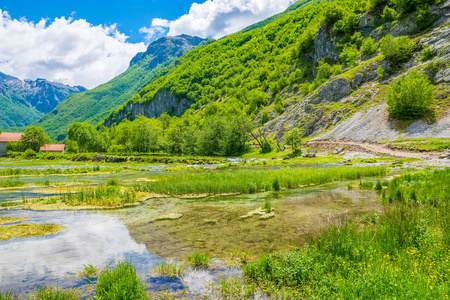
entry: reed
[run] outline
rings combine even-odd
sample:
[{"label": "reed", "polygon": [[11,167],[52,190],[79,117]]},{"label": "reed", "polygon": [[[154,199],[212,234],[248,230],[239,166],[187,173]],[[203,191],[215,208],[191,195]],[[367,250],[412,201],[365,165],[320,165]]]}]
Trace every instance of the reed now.
[{"label": "reed", "polygon": [[154,273],[162,277],[169,278],[174,279],[172,278],[179,277],[183,277],[183,275],[186,269],[183,265],[178,265],[178,264],[174,262],[171,263],[169,262],[164,261],[154,267],[153,270]]},{"label": "reed", "polygon": [[186,257],[186,262],[190,265],[196,268],[207,268],[209,265],[211,261],[211,258],[209,252],[204,253],[198,252],[194,252]]},{"label": "reed", "polygon": [[156,175],[151,178],[151,181],[144,184],[136,184],[135,190],[159,194],[170,195],[213,195],[231,193],[252,193],[260,191],[269,191],[274,189],[274,182],[278,181],[277,188],[282,188],[286,189],[295,188],[302,186],[322,184],[342,180],[360,179],[361,177],[372,176],[382,176],[386,174],[386,169],[382,167],[337,167],[333,168],[297,168],[234,170],[208,171],[186,172],[167,175]]},{"label": "reed", "polygon": [[9,179],[9,180],[4,181],[0,181],[0,188],[18,187],[24,186],[25,184],[25,182],[18,180]]}]

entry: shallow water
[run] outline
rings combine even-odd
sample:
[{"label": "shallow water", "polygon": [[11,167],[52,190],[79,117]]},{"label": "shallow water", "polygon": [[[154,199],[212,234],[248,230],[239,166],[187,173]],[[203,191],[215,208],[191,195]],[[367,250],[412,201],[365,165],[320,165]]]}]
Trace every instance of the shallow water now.
[{"label": "shallow water", "polygon": [[[218,261],[207,270],[197,271],[189,269],[182,279],[169,280],[152,275],[152,268],[164,259],[179,261],[193,251],[209,251],[213,257],[226,261],[230,251],[240,249],[258,254],[268,250],[276,251],[301,246],[309,235],[339,217],[360,215],[378,210],[377,194],[371,191],[347,190],[348,181],[285,191],[210,197],[193,199],[173,198],[152,198],[138,206],[118,210],[96,211],[52,211],[48,212],[23,210],[0,211],[0,217],[30,217],[33,223],[62,225],[69,228],[53,236],[15,239],[0,243],[0,291],[12,290],[17,293],[26,293],[34,290],[36,286],[84,287],[84,282],[73,275],[89,263],[99,268],[112,261],[129,260],[152,292],[162,288],[178,292],[188,287],[189,295],[208,294],[208,283],[214,283],[220,278],[238,275],[241,271],[226,266]],[[29,183],[48,180],[52,182],[82,182],[102,184],[111,178],[118,178],[121,184],[132,185],[136,179],[148,176],[149,172],[128,172],[130,173],[69,176],[18,177]],[[246,219],[239,218],[264,204],[266,199],[270,200],[275,213],[274,219],[260,220],[257,215]],[[21,199],[22,190],[12,191],[0,191],[0,202]],[[148,223],[150,219],[170,213],[180,213],[184,216],[178,220],[170,220]],[[204,223],[206,219],[217,220],[215,224]],[[25,188],[23,193],[31,193],[30,188]]]}]

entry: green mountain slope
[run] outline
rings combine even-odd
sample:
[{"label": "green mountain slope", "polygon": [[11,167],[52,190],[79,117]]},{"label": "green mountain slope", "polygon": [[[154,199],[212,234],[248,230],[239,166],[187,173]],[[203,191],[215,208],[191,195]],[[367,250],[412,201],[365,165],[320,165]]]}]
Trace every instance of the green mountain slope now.
[{"label": "green mountain slope", "polygon": [[18,127],[25,126],[31,123],[40,118],[44,114],[33,107],[26,103],[19,101],[15,101],[0,94],[0,105],[1,109],[0,124],[0,128],[4,130],[10,127]]},{"label": "green mountain slope", "polygon": [[[120,109],[112,113],[104,124],[108,126],[125,118],[132,119],[145,110],[135,108],[132,103],[146,104],[152,102],[161,90],[168,91],[180,101],[184,99],[194,104],[190,106],[195,110],[212,101],[226,98],[236,100],[250,114],[255,113],[259,107],[268,101],[264,95],[269,88],[274,95],[289,84],[289,75],[297,63],[297,59],[292,59],[292,53],[305,30],[310,24],[321,12],[320,1],[312,1],[306,4],[275,21],[263,27],[251,31],[229,36],[201,48],[194,49],[179,59],[177,68],[145,87]],[[312,65],[307,63],[307,70],[312,77]],[[156,115],[143,113],[150,118]]]},{"label": "green mountain slope", "polygon": [[76,122],[87,122],[91,124],[97,124],[107,116],[111,111],[119,106],[134,95],[142,87],[170,71],[176,59],[186,52],[194,48],[204,41],[200,38],[183,35],[178,37],[169,37],[163,38],[151,44],[145,52],[137,54],[135,58],[131,61],[130,66],[125,72],[108,82],[84,93],[70,96],[53,110],[34,124],[45,129],[52,138],[63,139],[71,123]]}]

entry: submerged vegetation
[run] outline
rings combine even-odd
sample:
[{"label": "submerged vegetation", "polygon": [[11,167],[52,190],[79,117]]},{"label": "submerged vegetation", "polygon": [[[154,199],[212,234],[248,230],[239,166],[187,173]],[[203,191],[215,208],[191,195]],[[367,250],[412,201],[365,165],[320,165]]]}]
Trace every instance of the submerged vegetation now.
[{"label": "submerged vegetation", "polygon": [[366,176],[382,176],[386,174],[386,169],[382,167],[337,167],[333,168],[300,168],[260,169],[212,171],[189,172],[165,175],[152,177],[153,181],[140,185],[136,185],[135,190],[167,195],[213,195],[229,193],[254,193],[258,191],[266,191],[277,190],[280,188],[294,188],[302,186],[327,183],[340,180],[353,179],[359,179]]},{"label": "submerged vegetation", "polygon": [[18,224],[16,225],[0,225],[0,241],[5,241],[14,238],[25,238],[35,236],[41,236],[52,235],[57,233],[67,228],[59,225],[37,224]]},{"label": "submerged vegetation", "polygon": [[186,269],[183,265],[180,265],[175,262],[169,262],[163,261],[163,262],[157,265],[153,268],[153,272],[157,275],[166,278],[170,278],[172,279],[176,277],[182,277]]}]

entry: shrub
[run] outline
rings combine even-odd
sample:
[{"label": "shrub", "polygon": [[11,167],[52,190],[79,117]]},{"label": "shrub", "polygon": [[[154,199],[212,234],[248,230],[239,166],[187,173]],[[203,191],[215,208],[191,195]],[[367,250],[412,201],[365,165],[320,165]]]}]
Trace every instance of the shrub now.
[{"label": "shrub", "polygon": [[336,22],[333,28],[333,32],[337,35],[351,34],[359,29],[360,23],[358,15],[354,13],[348,13],[340,20]]},{"label": "shrub", "polygon": [[135,299],[146,299],[146,288],[141,282],[140,278],[137,276],[136,271],[129,263],[120,262],[116,268],[106,268],[100,275],[97,282],[95,294],[96,299],[120,300]]},{"label": "shrub", "polygon": [[408,76],[404,76],[391,85],[391,86],[387,91],[387,97],[388,109],[390,116],[397,119],[408,120],[417,119],[423,117],[429,109],[433,98],[433,89],[427,75],[423,75],[418,71],[414,70]]},{"label": "shrub", "polygon": [[378,78],[382,80],[385,79],[385,73],[384,68],[380,65],[379,67],[378,65],[377,72]]},{"label": "shrub", "polygon": [[267,112],[264,112],[261,119],[261,124],[263,124],[267,123],[270,119],[270,118]]},{"label": "shrub", "polygon": [[386,35],[383,39],[380,40],[380,44],[381,52],[387,60],[391,61],[393,64],[397,64],[411,57],[414,47],[414,43],[409,38],[405,36],[396,38],[390,35]]},{"label": "shrub", "polygon": [[394,9],[387,6],[386,6],[383,11],[382,18],[383,21],[386,22],[392,22],[396,20],[397,18],[397,13]]},{"label": "shrub", "polygon": [[28,159],[36,157],[36,152],[32,149],[27,149],[24,153],[24,158]]},{"label": "shrub", "polygon": [[389,0],[369,0],[368,6],[368,10],[371,12],[374,11],[379,8],[381,9],[382,6],[388,3]]},{"label": "shrub", "polygon": [[112,178],[108,180],[107,185],[108,186],[119,186],[119,182],[116,178]]},{"label": "shrub", "polygon": [[428,6],[419,9],[417,19],[417,25],[419,30],[423,30],[427,28],[432,25],[433,21],[433,17],[431,12]]},{"label": "shrub", "polygon": [[376,53],[378,49],[378,45],[373,38],[369,37],[363,41],[363,42],[361,46],[361,55],[364,56],[368,56],[372,55]]},{"label": "shrub", "polygon": [[337,22],[342,19],[345,13],[342,8],[342,7],[333,3],[333,4],[328,5],[325,9],[324,14],[324,25],[328,28],[332,28],[336,22]]},{"label": "shrub", "polygon": [[353,65],[358,59],[359,55],[359,53],[355,45],[346,45],[343,49],[339,56],[339,59],[341,63],[349,66]]},{"label": "shrub", "polygon": [[402,14],[407,13],[415,11],[420,6],[425,5],[429,5],[433,4],[436,0],[391,0],[393,4],[395,4],[399,9]]},{"label": "shrub", "polygon": [[420,57],[422,61],[426,61],[432,59],[436,54],[434,50],[429,46],[431,45],[426,45],[423,49]]}]

